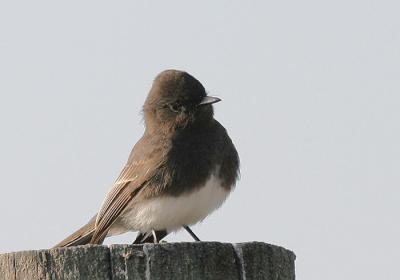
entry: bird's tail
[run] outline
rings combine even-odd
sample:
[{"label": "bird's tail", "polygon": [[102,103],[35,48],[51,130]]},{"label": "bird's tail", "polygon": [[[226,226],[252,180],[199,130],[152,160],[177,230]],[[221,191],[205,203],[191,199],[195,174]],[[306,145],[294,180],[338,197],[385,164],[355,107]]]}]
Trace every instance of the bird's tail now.
[{"label": "bird's tail", "polygon": [[97,214],[92,218],[90,219],[88,223],[79,229],[63,240],[54,246],[53,248],[67,247],[74,246],[89,244],[95,231],[95,225]]}]

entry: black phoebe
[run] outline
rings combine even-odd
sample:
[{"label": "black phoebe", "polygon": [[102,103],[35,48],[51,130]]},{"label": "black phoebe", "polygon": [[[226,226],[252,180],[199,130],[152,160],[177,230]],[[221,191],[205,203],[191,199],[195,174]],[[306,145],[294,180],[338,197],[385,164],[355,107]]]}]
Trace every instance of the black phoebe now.
[{"label": "black phoebe", "polygon": [[144,134],[134,147],[124,168],[107,195],[97,215],[87,224],[57,245],[59,247],[89,244],[101,244],[105,237],[132,231],[140,231],[135,243],[150,242],[157,242],[167,234],[183,227],[192,234],[188,227],[204,219],[212,212],[221,206],[233,188],[238,177],[239,169],[239,160],[237,152],[224,127],[213,118],[213,103],[220,102],[219,98],[208,96],[202,84],[186,72],[174,70],[167,70],[157,75],[143,107],[145,126]]}]

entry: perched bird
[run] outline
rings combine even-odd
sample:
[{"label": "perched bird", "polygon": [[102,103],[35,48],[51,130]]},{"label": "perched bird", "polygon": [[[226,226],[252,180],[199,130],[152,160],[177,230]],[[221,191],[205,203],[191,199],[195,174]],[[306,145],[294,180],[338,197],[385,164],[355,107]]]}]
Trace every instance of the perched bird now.
[{"label": "perched bird", "polygon": [[101,244],[105,237],[121,234],[130,231],[140,232],[134,243],[157,242],[171,232],[183,227],[196,238],[188,226],[197,223],[221,206],[235,185],[239,172],[239,158],[236,150],[224,127],[213,116],[213,103],[220,102],[219,98],[208,96],[202,84],[187,72],[175,70],[166,70],[159,74],[154,81],[143,107],[145,126],[144,134],[134,147],[125,166],[105,198],[98,213],[87,224],[54,247],[61,247],[88,244]]}]

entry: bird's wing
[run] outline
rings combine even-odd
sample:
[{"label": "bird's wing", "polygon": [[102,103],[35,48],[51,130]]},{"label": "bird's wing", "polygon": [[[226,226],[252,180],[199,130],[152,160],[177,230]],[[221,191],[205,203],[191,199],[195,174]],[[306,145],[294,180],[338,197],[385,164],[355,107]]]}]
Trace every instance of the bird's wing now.
[{"label": "bird's wing", "polygon": [[112,188],[106,196],[106,197],[97,216],[95,226],[95,231],[91,240],[92,245],[101,243],[107,234],[108,230],[115,220],[125,208],[136,194],[145,186],[147,181],[151,176],[155,169],[155,167],[149,169],[149,166],[155,166],[145,159],[144,161],[132,161],[124,167],[121,173],[115,182]]},{"label": "bird's wing", "polygon": [[91,239],[95,230],[95,223],[97,214],[91,218],[88,223],[63,240],[53,247],[54,248],[67,247],[73,246],[84,245],[90,242]]}]

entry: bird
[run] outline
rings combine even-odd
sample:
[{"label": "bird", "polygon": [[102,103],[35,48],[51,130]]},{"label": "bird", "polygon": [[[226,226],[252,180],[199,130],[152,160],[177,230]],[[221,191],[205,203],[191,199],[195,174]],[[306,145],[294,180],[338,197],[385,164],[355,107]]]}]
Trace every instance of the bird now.
[{"label": "bird", "polygon": [[146,243],[157,243],[168,234],[185,228],[196,241],[200,240],[188,227],[203,220],[222,205],[234,188],[239,177],[239,155],[225,128],[214,117],[213,105],[222,100],[217,97],[209,96],[201,82],[185,71],[170,69],[158,74],[153,82],[142,109],[145,129],[143,135],[134,146],[123,169],[106,195],[98,213],[91,218],[88,223],[53,247],[65,247],[89,244],[102,244],[105,238],[127,232],[139,232],[133,244]]}]

